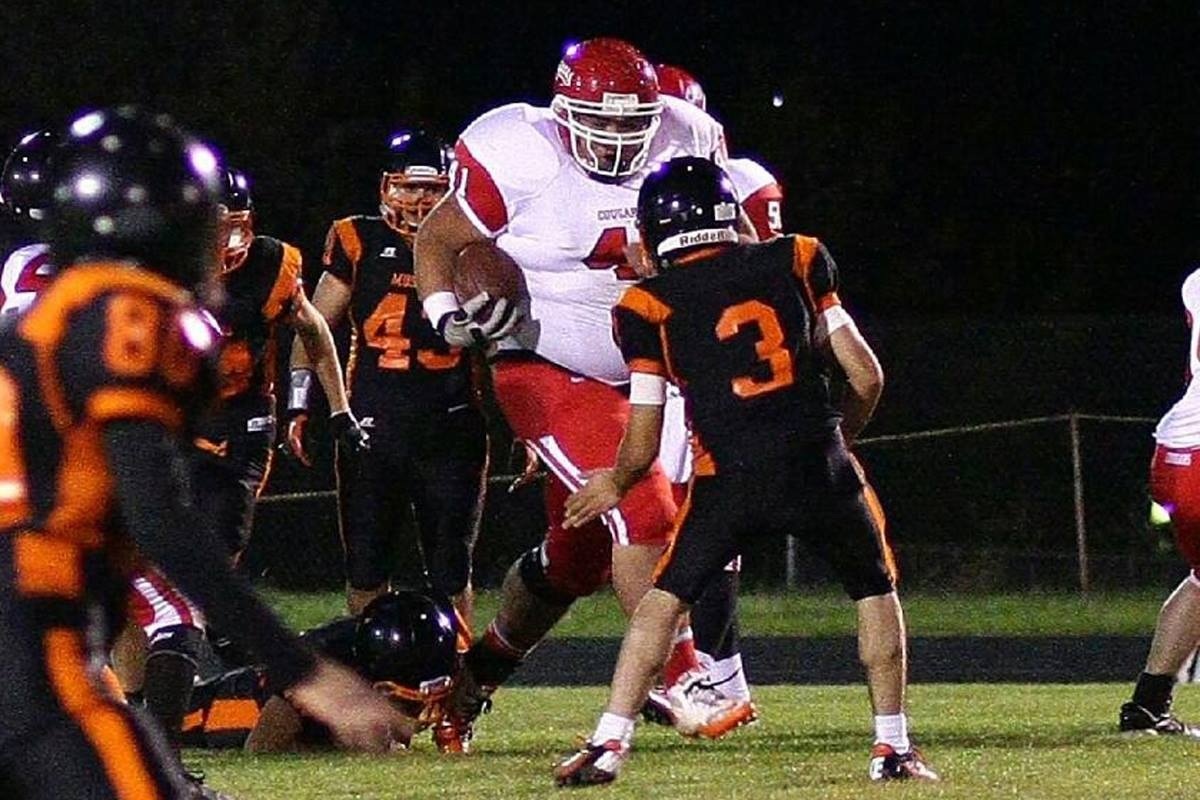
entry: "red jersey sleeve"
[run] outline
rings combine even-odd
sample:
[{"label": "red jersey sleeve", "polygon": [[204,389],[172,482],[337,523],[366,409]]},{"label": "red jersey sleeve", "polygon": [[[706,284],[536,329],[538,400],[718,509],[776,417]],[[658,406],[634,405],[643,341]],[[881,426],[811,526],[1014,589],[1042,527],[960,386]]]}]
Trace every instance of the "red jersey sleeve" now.
[{"label": "red jersey sleeve", "polygon": [[455,163],[451,177],[452,188],[464,211],[479,230],[491,238],[497,236],[508,225],[508,214],[504,199],[493,177],[471,152],[464,141],[460,139],[455,147]]}]

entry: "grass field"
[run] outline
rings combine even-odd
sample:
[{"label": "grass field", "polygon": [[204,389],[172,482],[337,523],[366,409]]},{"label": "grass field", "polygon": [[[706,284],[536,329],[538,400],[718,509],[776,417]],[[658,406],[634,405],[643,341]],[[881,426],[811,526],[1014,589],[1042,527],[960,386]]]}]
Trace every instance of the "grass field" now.
[{"label": "grass field", "polygon": [[[1159,606],[1168,593],[1168,589],[1096,594],[1085,597],[1077,593],[1025,593],[973,595],[953,594],[918,594],[902,596],[911,636],[992,635],[1064,636],[1079,635],[1148,635],[1152,632]],[[799,592],[787,594],[746,594],[739,600],[743,634],[767,636],[839,636],[854,633],[854,606],[839,592]],[[622,636],[625,622],[611,594],[603,593],[578,602],[551,635],[558,636]],[[310,627],[343,612],[342,595],[335,593],[293,593],[266,591],[268,597],[294,627]],[[495,592],[480,593],[477,605],[477,628],[492,618],[498,601]]]},{"label": "grass field", "polygon": [[[1015,798],[1156,798],[1191,798],[1196,794],[1198,744],[1164,739],[1123,739],[1114,732],[1116,710],[1130,688],[1124,685],[923,685],[912,689],[911,706],[915,731],[922,748],[944,778],[943,784],[873,786],[864,778],[870,737],[865,692],[861,687],[761,687],[756,692],[763,720],[719,742],[685,741],[670,730],[640,725],[633,759],[615,786],[564,792],[563,797],[652,800],[712,798]],[[207,771],[209,783],[243,800],[379,800],[433,798],[540,798],[558,796],[549,779],[553,762],[572,748],[575,736],[589,733],[606,693],[599,688],[502,689],[493,713],[481,721],[475,753],[464,757],[439,757],[425,736],[409,752],[381,758],[335,754],[254,758],[235,753],[189,753],[189,761]],[[1200,712],[1200,692],[1184,687],[1176,704],[1183,716]]]}]

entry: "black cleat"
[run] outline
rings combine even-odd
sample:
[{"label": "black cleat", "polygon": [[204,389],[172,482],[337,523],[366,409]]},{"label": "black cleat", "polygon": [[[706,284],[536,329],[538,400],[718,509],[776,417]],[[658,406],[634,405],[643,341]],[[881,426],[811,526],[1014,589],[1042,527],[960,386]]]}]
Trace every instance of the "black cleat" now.
[{"label": "black cleat", "polygon": [[1172,713],[1169,707],[1161,714],[1156,714],[1130,700],[1122,705],[1119,716],[1119,731],[1125,735],[1132,736],[1177,735],[1200,740],[1200,729],[1183,722]]}]

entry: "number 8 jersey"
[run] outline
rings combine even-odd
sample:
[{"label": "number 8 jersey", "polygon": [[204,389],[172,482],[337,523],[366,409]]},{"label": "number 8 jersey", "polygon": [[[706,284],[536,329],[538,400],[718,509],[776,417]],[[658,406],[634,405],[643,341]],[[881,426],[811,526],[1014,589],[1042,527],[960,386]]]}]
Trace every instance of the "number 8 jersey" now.
[{"label": "number 8 jersey", "polygon": [[702,476],[749,466],[801,443],[826,440],[841,420],[830,399],[827,366],[818,349],[818,319],[823,312],[839,304],[836,267],[827,250],[814,238],[788,235],[765,243],[734,246],[693,257],[625,292],[613,312],[613,332],[631,371],[661,376],[681,387],[692,426],[695,473]]},{"label": "number 8 jersey", "polygon": [[411,248],[402,236],[387,225],[381,216],[352,216],[334,221],[328,232],[323,260],[325,271],[352,289],[350,312],[354,336],[347,380],[358,415],[377,416],[395,410],[443,411],[474,402],[475,393],[469,360],[458,347],[449,347],[426,318],[416,292]]}]

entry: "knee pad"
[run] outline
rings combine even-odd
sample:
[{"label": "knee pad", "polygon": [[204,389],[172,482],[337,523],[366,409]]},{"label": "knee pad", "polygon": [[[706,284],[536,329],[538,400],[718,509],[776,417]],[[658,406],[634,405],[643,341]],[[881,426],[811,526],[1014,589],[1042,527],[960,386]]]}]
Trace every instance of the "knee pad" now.
[{"label": "knee pad", "polygon": [[147,660],[152,659],[157,656],[170,655],[188,660],[195,666],[201,659],[205,636],[201,629],[188,625],[175,625],[161,628],[154,634],[149,643]]},{"label": "knee pad", "polygon": [[543,559],[543,551],[540,545],[526,552],[517,562],[518,574],[526,588],[533,595],[549,603],[556,605],[570,605],[577,597],[592,593],[577,594],[555,585],[548,574]]}]

